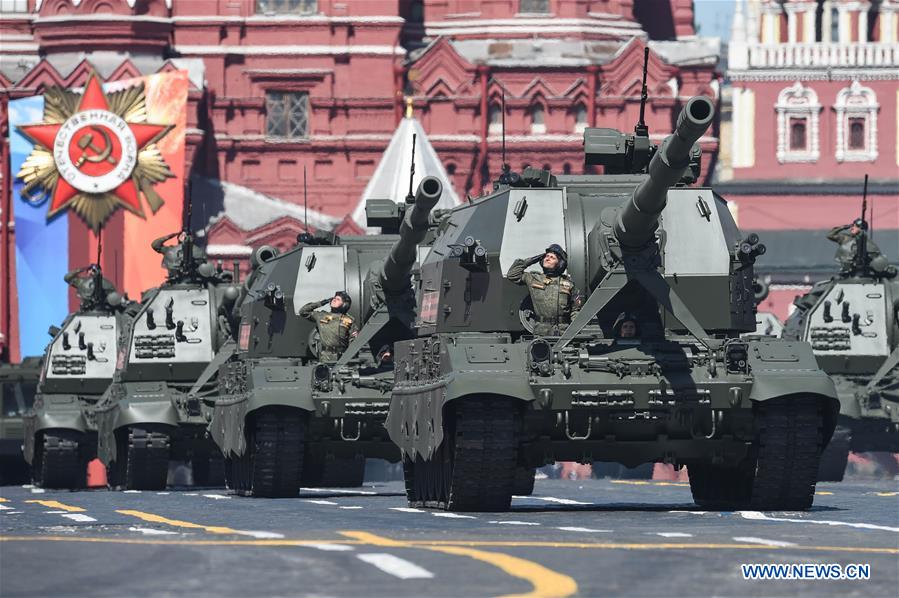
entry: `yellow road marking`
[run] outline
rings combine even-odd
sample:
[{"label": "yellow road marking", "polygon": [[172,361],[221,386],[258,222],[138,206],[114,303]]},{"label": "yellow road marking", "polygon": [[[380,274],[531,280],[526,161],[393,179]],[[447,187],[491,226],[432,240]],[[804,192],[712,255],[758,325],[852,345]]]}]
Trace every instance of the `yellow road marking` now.
[{"label": "yellow road marking", "polygon": [[877,496],[884,497],[889,497],[899,495],[899,492],[878,492],[874,494]]},{"label": "yellow road marking", "polygon": [[468,557],[494,566],[511,576],[530,583],[533,587],[532,591],[522,595],[509,595],[501,598],[565,597],[577,594],[578,586],[574,579],[531,561],[505,554],[485,551],[459,546],[433,546],[426,542],[417,543],[399,541],[362,531],[346,531],[339,534],[361,541],[361,543],[385,547],[412,548],[423,548],[430,551]]},{"label": "yellow road marking", "polygon": [[817,491],[816,490],[815,495],[819,495],[823,496],[828,495],[833,495],[833,492],[827,491]]},{"label": "yellow road marking", "polygon": [[0,498],[0,503],[7,502],[8,502],[8,499],[1,497]]},{"label": "yellow road marking", "polygon": [[26,500],[25,503],[34,503],[42,505],[49,508],[68,511],[69,512],[85,512],[86,510],[80,507],[68,505],[62,503],[54,500]]},{"label": "yellow road marking", "polygon": [[689,487],[689,483],[679,482],[652,481],[640,480],[612,480],[611,483],[616,484],[620,484],[644,486],[645,485],[662,486]]},{"label": "yellow road marking", "polygon": [[[396,544],[381,544],[382,546],[425,547],[433,548],[450,546],[577,549],[650,551],[655,550],[746,550],[775,549],[787,551],[837,552],[879,554],[899,554],[899,548],[830,546],[783,546],[751,544],[631,543],[594,543],[487,541],[421,540],[402,542],[385,539]],[[219,546],[282,547],[328,544],[363,545],[370,543],[359,540],[311,539],[263,539],[229,540],[220,539],[201,540],[100,537],[72,536],[0,536],[0,542],[27,541],[73,542],[151,545]]]},{"label": "yellow road marking", "polygon": [[201,529],[209,533],[218,534],[238,534],[238,531],[228,527],[212,526],[207,526],[185,521],[170,519],[157,515],[134,510],[116,510],[117,513],[138,518],[145,521],[153,523],[158,523],[178,527],[192,529]]}]

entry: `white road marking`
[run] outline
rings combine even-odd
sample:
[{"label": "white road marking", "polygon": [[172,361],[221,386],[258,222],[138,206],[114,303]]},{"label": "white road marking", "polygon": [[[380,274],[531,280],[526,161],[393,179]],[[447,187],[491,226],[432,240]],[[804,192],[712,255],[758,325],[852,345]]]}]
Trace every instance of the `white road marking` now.
[{"label": "white road marking", "polygon": [[[655,532],[654,534],[662,537],[671,538],[678,538],[693,537],[693,534],[678,532]],[[652,534],[653,532],[649,532]]]},{"label": "white road marking", "polygon": [[128,527],[129,531],[139,532],[145,535],[178,535],[178,532],[148,528],[136,527]]},{"label": "white road marking", "polygon": [[282,534],[274,532],[260,531],[253,531],[235,530],[234,534],[235,533],[239,535],[249,536],[258,539],[283,539],[285,536]]},{"label": "white road marking", "polygon": [[23,512],[19,511],[8,511],[4,513],[6,515],[10,515],[23,514]]},{"label": "white road marking", "polygon": [[1,504],[0,504],[0,511],[7,511],[12,510],[15,508],[13,507],[8,506]]},{"label": "white road marking", "polygon": [[537,526],[539,526],[542,524],[535,522],[518,521],[512,520],[506,521],[495,520],[488,522],[492,524],[509,525]]},{"label": "white road marking", "polygon": [[306,502],[314,504],[325,505],[338,505],[338,503],[336,502],[326,500],[310,499],[306,499],[302,502]]},{"label": "white road marking", "polygon": [[160,495],[168,495],[171,493],[169,492],[158,492],[155,494]]},{"label": "white road marking", "polygon": [[538,500],[566,505],[589,505],[593,503],[584,502],[576,500],[563,498],[551,497],[532,496],[528,498],[530,498]]},{"label": "white road marking", "polygon": [[790,542],[771,540],[755,537],[734,537],[733,540],[740,542],[772,546],[787,547],[796,546],[796,544]]},{"label": "white road marking", "polygon": [[185,493],[184,496],[199,496],[199,493]]},{"label": "white road marking", "polygon": [[34,485],[28,484],[27,484],[20,486],[24,489],[29,489],[34,488]]},{"label": "white road marking", "polygon": [[579,532],[590,533],[611,533],[614,531],[612,530],[594,529],[590,528],[580,527],[557,527],[556,529],[563,531]]},{"label": "white road marking", "polygon": [[413,513],[425,513],[422,509],[413,508],[409,507],[392,507],[388,509],[400,512]]},{"label": "white road marking", "polygon": [[45,490],[42,488],[31,487],[29,491],[33,494],[38,494],[45,493]]},{"label": "white road marking", "polygon": [[142,493],[142,491],[140,490],[124,490],[123,493]]},{"label": "white road marking", "polygon": [[66,513],[61,516],[77,522],[94,522],[98,521],[94,518],[80,513]]},{"label": "white road marking", "polygon": [[230,496],[218,494],[204,494],[203,496],[207,498],[215,499],[216,500],[227,499],[231,499],[232,497]]},{"label": "white road marking", "polygon": [[342,509],[351,510],[357,510],[364,509],[364,507],[362,506],[341,506],[338,508]]},{"label": "white road marking", "polygon": [[69,512],[70,511],[60,510],[50,510],[48,511],[44,511],[44,514],[64,514]]},{"label": "white road marking", "polygon": [[367,553],[357,555],[357,558],[372,565],[386,573],[401,579],[417,579],[434,578],[433,573],[415,564],[391,554],[383,553]]},{"label": "white road marking", "polygon": [[322,493],[329,493],[359,495],[376,495],[378,492],[359,490],[354,490],[335,488],[313,488],[301,487],[300,490],[305,492]]},{"label": "white road marking", "polygon": [[352,551],[355,549],[351,546],[335,544],[328,544],[324,543],[322,544],[311,544],[305,545],[322,551],[335,552],[341,552]]},{"label": "white road marking", "polygon": [[710,512],[702,511],[694,511],[676,510],[669,511],[669,513],[685,514],[704,515],[709,513]]},{"label": "white road marking", "polygon": [[782,522],[801,523],[807,523],[834,526],[844,526],[862,529],[870,529],[894,532],[899,533],[899,528],[895,527],[882,526],[868,523],[857,523],[827,520],[801,519],[770,517],[758,511],[739,511],[740,516],[745,519]]},{"label": "white road marking", "polygon": [[465,519],[476,519],[476,516],[465,515],[449,512],[444,512],[442,513],[431,513],[436,517],[448,518]]}]

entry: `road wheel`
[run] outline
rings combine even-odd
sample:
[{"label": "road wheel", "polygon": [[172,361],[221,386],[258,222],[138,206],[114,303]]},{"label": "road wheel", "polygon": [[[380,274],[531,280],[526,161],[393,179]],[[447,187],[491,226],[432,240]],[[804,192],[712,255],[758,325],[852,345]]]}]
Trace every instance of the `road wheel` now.
[{"label": "road wheel", "polygon": [[[421,464],[428,477],[436,477],[431,498],[437,498],[436,505],[452,511],[507,511],[510,507],[514,487],[517,458],[516,422],[518,415],[518,406],[512,398],[480,397],[460,400],[457,406],[447,414],[443,443],[432,458]],[[416,469],[416,482],[420,472]]]},{"label": "road wheel", "polygon": [[531,468],[518,466],[515,471],[514,494],[518,496],[528,496],[533,494],[535,482],[536,468],[532,467]]},{"label": "road wheel", "polygon": [[275,409],[262,410],[253,417],[246,455],[246,463],[249,467],[248,476],[249,486],[246,490],[254,496],[271,498],[294,497],[298,496],[304,459],[306,422],[304,414],[294,409]]},{"label": "road wheel", "polygon": [[715,508],[735,508],[748,506],[752,492],[752,472],[745,469],[749,465],[745,463],[737,467],[729,467],[701,463],[696,463],[688,466],[690,486],[694,501],[699,506]]},{"label": "road wheel", "polygon": [[58,430],[43,433],[32,471],[35,484],[44,488],[61,489],[80,489],[86,487],[86,475],[87,461],[82,457],[81,443],[84,435],[78,432],[64,430]]},{"label": "road wheel", "polygon": [[124,474],[123,485],[126,490],[162,490],[166,488],[169,468],[170,439],[168,434],[142,428],[132,427],[127,430],[127,443],[125,455],[117,455],[120,459],[124,457]]},{"label": "road wheel", "polygon": [[838,482],[843,480],[849,457],[851,442],[851,428],[838,424],[830,441],[821,454],[817,481]]}]

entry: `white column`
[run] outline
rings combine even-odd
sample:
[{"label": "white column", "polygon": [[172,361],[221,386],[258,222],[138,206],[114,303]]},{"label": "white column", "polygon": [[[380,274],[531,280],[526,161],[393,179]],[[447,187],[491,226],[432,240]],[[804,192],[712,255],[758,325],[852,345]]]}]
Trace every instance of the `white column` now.
[{"label": "white column", "polygon": [[807,4],[807,9],[803,16],[803,26],[804,30],[803,41],[805,43],[813,43],[816,41],[815,36],[815,4]]},{"label": "white column", "polygon": [[851,27],[851,17],[846,5],[840,4],[837,7],[838,13],[839,43],[846,44],[851,42],[850,25]]},{"label": "white column", "polygon": [[822,15],[821,38],[822,43],[832,43],[831,34],[832,23],[831,4],[831,0],[824,0],[822,7]]},{"label": "white column", "polygon": [[796,11],[794,7],[791,5],[787,7],[788,43],[794,44],[798,42]]},{"label": "white column", "polygon": [[867,9],[863,9],[857,14],[859,15],[858,22],[858,40],[863,43],[868,41],[868,14]]}]

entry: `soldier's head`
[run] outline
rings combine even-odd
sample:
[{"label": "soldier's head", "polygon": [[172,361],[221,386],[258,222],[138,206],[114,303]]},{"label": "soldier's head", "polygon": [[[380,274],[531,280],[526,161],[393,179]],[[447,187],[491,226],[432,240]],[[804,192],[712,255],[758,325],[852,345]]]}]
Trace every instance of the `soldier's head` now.
[{"label": "soldier's head", "polygon": [[330,302],[330,308],[333,313],[346,313],[349,311],[352,302],[350,296],[344,291],[337,291],[332,298]]},{"label": "soldier's head", "polygon": [[634,338],[638,336],[639,332],[636,315],[627,312],[623,312],[617,317],[613,327],[613,331],[615,338]]},{"label": "soldier's head", "polygon": [[854,235],[858,235],[861,231],[867,231],[868,227],[868,223],[862,218],[856,218],[850,226],[850,233]]},{"label": "soldier's head", "polygon": [[391,346],[385,344],[380,349],[377,354],[377,361],[379,366],[385,366],[389,365],[393,363],[393,352]]},{"label": "soldier's head", "polygon": [[557,244],[551,244],[546,250],[541,262],[542,269],[546,275],[560,275],[567,269],[567,254],[561,246]]}]

